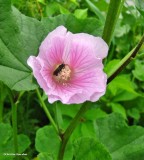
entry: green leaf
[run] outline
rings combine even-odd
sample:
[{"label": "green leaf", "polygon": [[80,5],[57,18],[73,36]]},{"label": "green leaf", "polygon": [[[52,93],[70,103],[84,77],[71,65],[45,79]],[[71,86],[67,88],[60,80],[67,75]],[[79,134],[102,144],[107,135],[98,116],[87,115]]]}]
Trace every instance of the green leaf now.
[{"label": "green leaf", "polygon": [[[5,156],[2,154],[7,153],[9,154],[14,153],[14,147],[13,134],[11,126],[8,124],[0,123],[0,160],[10,160],[14,158],[14,156],[13,155]],[[18,145],[19,153],[23,153],[29,146],[30,145],[30,141],[28,137],[25,135],[22,134],[18,135]]]},{"label": "green leaf", "polygon": [[110,103],[111,108],[112,106],[112,111],[118,113],[119,113],[126,119],[127,119],[126,112],[125,108],[120,104],[118,103]]},{"label": "green leaf", "polygon": [[38,52],[38,48],[42,39],[43,39],[44,34],[44,30],[39,21],[35,19],[27,17],[23,15],[18,11],[14,8],[11,7],[11,5],[10,0],[0,0],[0,79],[12,89],[19,90],[29,90],[34,89],[38,86],[33,82],[32,81],[32,77],[31,72],[27,65],[27,61],[28,57],[32,54],[36,54]]},{"label": "green leaf", "polygon": [[80,123],[79,124],[76,128],[72,134],[71,139],[74,140],[78,138],[85,137],[95,137],[97,131],[95,129],[95,123],[93,121],[89,121],[85,119],[81,119]]},{"label": "green leaf", "polygon": [[56,28],[56,27],[60,25],[64,25],[68,30],[69,31],[73,32],[74,33],[78,33],[83,32],[91,34],[95,36],[101,36],[103,27],[100,21],[95,18],[78,19],[74,16],[71,14],[67,15],[61,15],[54,17],[44,18],[42,19],[42,23],[45,28],[46,31],[49,32]]},{"label": "green leaf", "polygon": [[[24,152],[26,148],[28,148],[30,144],[30,140],[29,140],[28,136],[27,136],[23,134],[19,134],[18,137],[18,144],[19,152],[22,153]],[[10,146],[11,146],[11,145],[10,144]]]},{"label": "green leaf", "polygon": [[[112,100],[117,101],[129,100],[137,97],[140,96],[135,90],[133,82],[132,82],[128,76],[124,75],[119,75],[121,76],[118,76],[109,84],[108,89],[113,95],[114,96],[118,96],[113,98],[115,99]],[[127,95],[124,95],[125,94]]]},{"label": "green leaf", "polygon": [[127,112],[129,116],[137,120],[139,120],[140,116],[140,113],[138,109],[136,108],[132,108],[127,111]]},{"label": "green leaf", "polygon": [[99,135],[97,138],[107,147],[111,155],[113,160],[143,160],[144,154],[143,149],[144,151],[144,142],[143,144],[144,138],[144,128],[138,126],[134,126],[130,127],[126,125],[124,118],[119,114],[111,114],[110,116],[106,118],[98,119],[96,122]]},{"label": "green leaf", "polygon": [[44,5],[46,5],[45,0],[38,0],[38,2]]},{"label": "green leaf", "polygon": [[47,16],[49,17],[53,15],[57,12],[59,11],[59,6],[57,2],[52,2],[47,5],[46,6],[46,11],[45,11]]},{"label": "green leaf", "polygon": [[6,144],[9,139],[10,137],[11,139],[12,133],[12,129],[10,125],[2,123],[0,123],[0,132],[1,130],[0,135],[0,152],[3,148],[2,147],[3,144]]},{"label": "green leaf", "polygon": [[74,13],[75,16],[79,19],[83,19],[87,18],[87,13],[88,9],[76,9]]},{"label": "green leaf", "polygon": [[68,116],[72,118],[74,117],[80,108],[81,106],[81,104],[71,104],[69,105],[63,104],[60,102],[59,104],[58,102],[58,107],[61,109],[62,115]]},{"label": "green leaf", "polygon": [[140,113],[144,113],[144,107],[143,106],[144,102],[144,98],[140,97],[139,97],[135,99],[134,100],[125,102],[125,106],[129,107],[127,108],[129,109],[136,108]]},{"label": "green leaf", "polygon": [[36,134],[36,148],[38,152],[46,152],[53,155],[57,155],[59,149],[60,141],[59,137],[57,135],[52,126],[46,126],[44,127],[39,129]]},{"label": "green leaf", "polygon": [[136,78],[141,81],[144,81],[144,73],[143,75],[144,67],[144,63],[142,59],[142,61],[136,60],[135,63],[135,68],[132,72],[135,78]]},{"label": "green leaf", "polygon": [[84,138],[80,138],[74,142],[74,150],[75,160],[111,160],[110,154],[109,153],[106,149],[101,143],[97,141],[93,138],[86,137]]},{"label": "green leaf", "polygon": [[144,16],[144,0],[135,0],[136,6],[140,13]]},{"label": "green leaf", "polygon": [[126,34],[128,34],[128,32],[129,32],[131,28],[130,25],[126,24],[124,25],[117,25],[116,30],[115,28],[115,33],[114,33],[116,38],[117,36],[119,38]]},{"label": "green leaf", "polygon": [[125,101],[132,100],[138,97],[138,96],[142,96],[137,93],[133,93],[126,90],[120,89],[117,93],[117,95],[113,97],[113,101],[116,102],[120,102]]},{"label": "green leaf", "polygon": [[97,108],[91,108],[85,113],[84,117],[89,120],[95,120],[99,118],[102,118],[107,116],[107,113],[102,110],[103,109]]},{"label": "green leaf", "polygon": [[[60,144],[61,143],[60,138],[57,134],[52,126],[46,126],[44,127],[39,129],[36,134],[36,139],[35,146],[37,151],[44,154],[45,152],[49,154],[55,159],[57,158],[59,150]],[[72,146],[68,144],[68,146],[66,148],[64,159],[65,160],[71,160],[72,158]]]},{"label": "green leaf", "polygon": [[100,8],[95,7],[97,6],[93,4],[90,0],[86,0],[86,2],[88,5],[91,11],[95,13],[96,15],[102,22],[103,24],[105,21],[105,19],[102,13],[99,9]]},{"label": "green leaf", "polygon": [[62,6],[63,5],[59,5],[59,9],[61,14],[70,14],[70,11]]},{"label": "green leaf", "polygon": [[108,73],[112,70],[112,68],[120,62],[120,60],[118,59],[114,59],[112,60],[106,64],[106,65],[104,69],[105,72]]},{"label": "green leaf", "polygon": [[55,160],[52,155],[51,155],[47,153],[43,153],[45,152],[41,153],[38,155],[38,160]]}]

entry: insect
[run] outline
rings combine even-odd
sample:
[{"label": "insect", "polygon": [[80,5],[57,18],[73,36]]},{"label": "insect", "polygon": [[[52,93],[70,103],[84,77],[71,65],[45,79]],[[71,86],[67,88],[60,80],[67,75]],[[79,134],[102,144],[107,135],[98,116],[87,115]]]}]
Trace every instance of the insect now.
[{"label": "insect", "polygon": [[65,69],[65,64],[61,63],[63,64],[61,64],[57,67],[53,73],[53,75],[58,76],[58,75],[61,71],[64,67]]}]

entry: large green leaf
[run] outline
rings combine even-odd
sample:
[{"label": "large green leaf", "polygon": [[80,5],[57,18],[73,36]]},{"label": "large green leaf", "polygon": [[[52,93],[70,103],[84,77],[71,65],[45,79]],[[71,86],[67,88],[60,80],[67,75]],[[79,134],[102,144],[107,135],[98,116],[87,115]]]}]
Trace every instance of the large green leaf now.
[{"label": "large green leaf", "polygon": [[10,0],[0,0],[0,79],[12,89],[19,90],[28,90],[36,88],[36,84],[32,82],[32,77],[31,72],[28,67],[26,62],[30,54],[35,54],[38,52],[38,48],[42,39],[43,39],[44,35],[44,30],[40,22],[32,18],[27,17],[21,14],[21,13],[11,6]]},{"label": "large green leaf", "polygon": [[11,6],[10,0],[0,0],[0,80],[2,81],[12,89],[20,91],[21,90],[31,90],[36,88],[37,86],[35,82],[32,78],[31,71],[27,64],[27,60],[30,55],[37,55],[40,44],[47,34],[58,26],[63,25],[67,27],[70,31],[77,32],[87,32],[96,35],[101,35],[102,29],[102,25],[98,20],[94,19],[90,19],[78,20],[74,16],[70,15],[62,15],[52,18],[44,18],[41,22],[33,18],[27,17],[19,12],[18,10]]},{"label": "large green leaf", "polygon": [[[36,134],[36,144],[35,142],[36,150],[41,153],[39,155],[41,158],[42,160],[42,157],[46,157],[45,160],[49,160],[50,158],[57,159],[58,154],[61,141],[60,142],[60,138],[56,133],[53,127],[51,126],[46,126],[44,127],[39,129]],[[69,143],[66,148],[65,154],[64,156],[64,160],[71,160],[73,155],[72,151],[72,147]]]},{"label": "large green leaf", "polygon": [[81,138],[75,141],[74,145],[75,159],[76,160],[111,160],[110,154],[109,153],[106,149],[101,143],[97,141],[93,138],[85,137],[86,138]]},{"label": "large green leaf", "polygon": [[60,25],[64,25],[68,30],[74,33],[84,32],[87,33],[97,36],[101,36],[103,27],[102,28],[102,23],[98,20],[95,18],[78,19],[74,16],[70,14],[68,15],[60,15],[55,17],[47,18],[42,19],[42,23],[45,28],[45,30],[47,30],[49,32],[56,28],[56,27]]},{"label": "large green leaf", "polygon": [[46,152],[53,155],[57,155],[59,148],[60,144],[60,140],[58,136],[52,126],[46,126],[42,128],[41,128],[37,131],[36,138],[36,143],[35,143],[37,151],[42,152]]},{"label": "large green leaf", "polygon": [[118,114],[113,114],[109,116],[109,117],[101,119],[98,119],[96,123],[97,125],[97,130],[99,134],[98,139],[108,148],[113,160],[143,160],[144,156],[144,128],[138,126],[134,126],[130,127],[126,125],[124,118],[122,118],[122,116]]},{"label": "large green leaf", "polygon": [[[10,154],[14,154],[14,146],[13,135],[11,126],[8,124],[0,123],[0,160],[12,160],[14,157],[14,155],[7,155]],[[29,147],[30,143],[30,142],[29,138],[25,135],[21,134],[22,135],[18,135],[18,147],[19,151],[18,154],[22,153]]]}]

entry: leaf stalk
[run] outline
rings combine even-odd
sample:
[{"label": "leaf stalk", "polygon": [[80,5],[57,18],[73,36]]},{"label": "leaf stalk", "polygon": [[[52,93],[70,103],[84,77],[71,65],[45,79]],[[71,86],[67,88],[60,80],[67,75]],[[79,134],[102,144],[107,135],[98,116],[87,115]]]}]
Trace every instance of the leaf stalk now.
[{"label": "leaf stalk", "polygon": [[110,0],[110,2],[107,15],[105,23],[102,37],[109,46],[110,46],[111,41],[115,27],[121,11],[125,0]]},{"label": "leaf stalk", "polygon": [[38,97],[40,101],[40,103],[43,109],[51,123],[58,134],[59,134],[59,130],[51,115],[44,101],[43,100],[39,91],[39,89],[36,89],[36,92]]},{"label": "leaf stalk", "polygon": [[144,42],[144,34],[141,39],[137,45],[134,49],[131,50],[133,51],[131,51],[117,64],[108,74],[108,78],[107,83],[109,83],[123,70],[130,62],[134,57],[135,59],[135,57],[140,49]]}]

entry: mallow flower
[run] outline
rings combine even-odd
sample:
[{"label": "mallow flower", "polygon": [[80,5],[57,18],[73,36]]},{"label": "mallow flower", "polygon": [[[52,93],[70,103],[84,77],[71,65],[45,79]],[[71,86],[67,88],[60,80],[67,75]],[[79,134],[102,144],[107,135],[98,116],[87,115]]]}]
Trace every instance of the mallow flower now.
[{"label": "mallow flower", "polygon": [[90,101],[94,102],[98,100],[105,93],[106,89],[107,77],[103,70],[103,66],[102,61],[107,55],[108,51],[108,47],[102,38],[93,36],[85,33],[74,34],[70,32],[63,26],[60,26],[51,32],[50,32],[41,44],[39,49],[39,53],[37,57],[33,56],[29,56],[27,63],[32,68],[34,77],[36,78],[38,83],[48,96],[48,102],[52,103],[58,100],[65,104],[75,104],[82,103],[86,101]]}]

